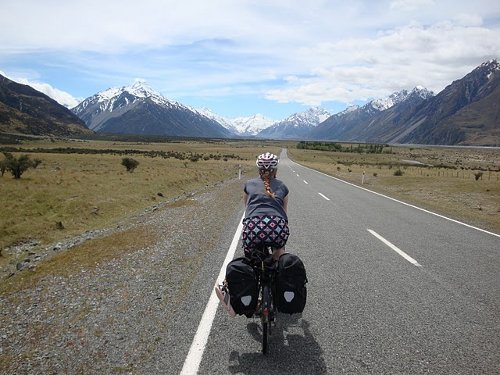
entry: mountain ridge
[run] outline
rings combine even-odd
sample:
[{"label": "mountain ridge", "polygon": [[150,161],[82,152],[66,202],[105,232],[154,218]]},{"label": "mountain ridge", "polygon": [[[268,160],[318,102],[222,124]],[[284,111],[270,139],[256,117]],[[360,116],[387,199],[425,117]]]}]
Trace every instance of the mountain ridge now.
[{"label": "mountain ridge", "polygon": [[71,111],[48,96],[36,90],[30,86],[18,83],[0,75],[0,132],[39,135],[70,136],[94,133],[86,127],[83,121],[71,112]]},{"label": "mountain ridge", "polygon": [[225,138],[231,136],[231,132],[216,121],[208,118],[184,105],[167,99],[152,89],[144,81],[138,81],[131,85],[118,88],[110,88],[100,92],[86,99],[71,110],[86,123],[89,128],[98,132],[124,134],[171,136],[188,137],[202,137]]}]

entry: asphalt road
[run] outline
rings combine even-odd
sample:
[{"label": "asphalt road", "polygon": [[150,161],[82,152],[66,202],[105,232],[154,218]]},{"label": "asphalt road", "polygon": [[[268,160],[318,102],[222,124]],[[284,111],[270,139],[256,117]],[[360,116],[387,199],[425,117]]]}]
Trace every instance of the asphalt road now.
[{"label": "asphalt road", "polygon": [[[198,374],[420,374],[500,374],[500,236],[460,224],[353,186],[296,164],[283,156],[278,176],[290,189],[289,214],[291,234],[286,250],[298,254],[306,265],[309,280],[307,306],[302,316],[279,315],[267,356],[262,356],[258,321],[242,317],[230,318],[219,305],[212,325],[204,328],[208,333],[207,343],[197,344],[202,355]],[[188,317],[183,319],[183,327],[172,341],[177,351],[169,359],[171,366],[165,372],[178,373],[184,364],[211,291],[211,285],[219,273],[225,254],[211,260],[193,285],[200,285]],[[235,215],[234,229],[223,246],[229,247],[243,210]],[[235,252],[241,256],[239,244]]]}]

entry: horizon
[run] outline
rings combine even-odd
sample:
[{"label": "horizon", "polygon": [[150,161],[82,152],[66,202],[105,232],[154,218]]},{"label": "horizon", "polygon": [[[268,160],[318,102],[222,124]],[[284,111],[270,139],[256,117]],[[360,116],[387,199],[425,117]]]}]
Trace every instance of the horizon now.
[{"label": "horizon", "polygon": [[283,2],[274,0],[262,5],[219,0],[211,4],[195,0],[188,0],[180,4],[169,1],[149,0],[146,7],[127,1],[110,1],[105,4],[92,0],[83,3],[43,4],[35,0],[5,0],[1,6],[7,16],[0,26],[0,73],[14,81],[29,85],[71,108],[83,100],[107,89],[129,86],[140,79],[167,99],[195,108],[206,108],[225,118],[248,117],[259,114],[269,119],[278,121],[313,107],[322,107],[334,115],[353,105],[362,105],[371,100],[385,98],[393,93],[422,86],[436,94],[483,63],[500,57],[500,3],[492,1],[467,2],[423,0],[361,1],[346,3],[314,0],[305,6],[299,1]]}]

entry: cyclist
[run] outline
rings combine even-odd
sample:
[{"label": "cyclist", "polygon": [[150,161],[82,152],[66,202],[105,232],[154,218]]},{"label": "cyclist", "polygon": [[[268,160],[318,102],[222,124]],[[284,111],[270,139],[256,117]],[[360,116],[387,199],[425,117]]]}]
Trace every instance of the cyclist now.
[{"label": "cyclist", "polygon": [[273,257],[277,260],[284,252],[284,248],[288,238],[289,234],[287,211],[288,197],[289,190],[285,184],[280,180],[276,178],[279,160],[277,156],[268,152],[267,153],[259,155],[256,161],[260,177],[246,182],[244,188],[244,203],[246,208],[245,217],[243,221],[243,229],[242,236],[244,253],[246,257],[250,257],[255,248],[263,243],[270,245],[274,248]]},{"label": "cyclist", "polygon": [[[246,181],[244,189],[245,216],[243,220],[242,245],[246,257],[250,258],[254,250],[264,243],[273,247],[273,257],[276,261],[285,251],[285,245],[289,236],[289,232],[287,212],[288,196],[289,191],[286,185],[280,180],[276,178],[279,160],[276,155],[267,152],[258,156],[256,163],[260,177]],[[225,283],[216,287],[216,294],[232,317],[236,315],[229,302],[229,294]]]}]

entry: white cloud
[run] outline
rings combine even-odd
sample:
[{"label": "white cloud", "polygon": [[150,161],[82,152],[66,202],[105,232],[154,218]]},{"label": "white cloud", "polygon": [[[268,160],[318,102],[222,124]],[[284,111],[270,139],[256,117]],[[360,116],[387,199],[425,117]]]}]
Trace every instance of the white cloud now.
[{"label": "white cloud", "polygon": [[456,79],[460,78],[486,59],[500,57],[500,30],[490,30],[478,27],[465,27],[448,22],[444,22],[428,27],[415,24],[381,33],[373,38],[346,39],[336,43],[325,43],[302,51],[303,55],[315,57],[316,67],[310,71],[311,75],[305,78],[296,78],[287,81],[287,87],[269,90],[266,95],[270,99],[282,102],[297,102],[309,105],[317,105],[327,101],[340,101],[344,103],[350,103],[355,100],[384,96],[401,89],[409,89],[421,85],[437,92]]},{"label": "white cloud", "polygon": [[68,93],[59,89],[52,87],[50,84],[46,83],[30,82],[26,80],[21,80],[20,84],[21,83],[26,84],[43,93],[56,101],[60,104],[65,106],[68,108],[72,108],[79,104],[80,101]]},{"label": "white cloud", "polygon": [[[21,84],[27,85],[57,101],[58,103],[67,107],[68,108],[73,108],[81,102],[70,94],[66,92],[56,88],[47,83],[35,82],[25,78],[18,78],[6,77],[11,80]],[[0,74],[5,75],[0,70]]]},{"label": "white cloud", "polygon": [[412,11],[422,7],[429,6],[431,6],[435,4],[435,0],[395,0],[391,2],[390,7],[392,9],[406,11]]}]

